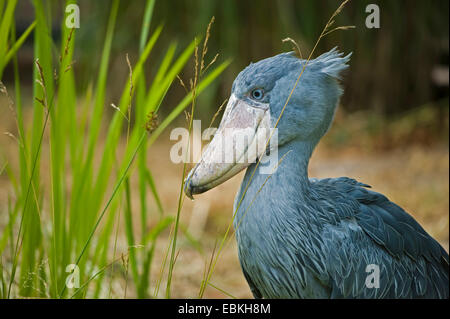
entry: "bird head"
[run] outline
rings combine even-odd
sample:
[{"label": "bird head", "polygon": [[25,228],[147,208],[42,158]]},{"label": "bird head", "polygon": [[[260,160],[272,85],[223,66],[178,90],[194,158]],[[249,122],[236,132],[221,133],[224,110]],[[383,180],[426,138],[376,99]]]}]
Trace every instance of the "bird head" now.
[{"label": "bird head", "polygon": [[[281,146],[295,140],[309,141],[315,145],[326,132],[331,124],[339,98],[342,92],[338,82],[342,70],[348,67],[350,55],[344,56],[335,49],[328,52],[309,62],[299,58],[292,52],[283,53],[251,64],[241,71],[234,81],[229,99],[223,117],[214,137],[203,153],[199,162],[191,171],[186,179],[184,189],[187,196],[202,193],[222,183],[253,163],[273,148]],[[276,141],[272,140],[276,131]]]}]

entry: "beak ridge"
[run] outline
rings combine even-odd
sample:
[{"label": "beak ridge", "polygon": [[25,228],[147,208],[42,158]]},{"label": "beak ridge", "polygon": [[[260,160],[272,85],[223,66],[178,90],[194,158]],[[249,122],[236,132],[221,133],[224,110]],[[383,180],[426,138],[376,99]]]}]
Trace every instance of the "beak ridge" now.
[{"label": "beak ridge", "polygon": [[268,134],[261,134],[260,130],[266,129],[270,129],[270,114],[268,104],[262,105],[265,107],[256,107],[244,101],[237,98],[232,94],[225,110],[221,123],[212,140],[203,153],[201,159],[197,164],[190,172],[184,182],[184,193],[191,199],[193,199],[193,195],[202,193],[222,183],[238,173],[248,166],[264,153],[267,141],[266,137],[260,137]]}]

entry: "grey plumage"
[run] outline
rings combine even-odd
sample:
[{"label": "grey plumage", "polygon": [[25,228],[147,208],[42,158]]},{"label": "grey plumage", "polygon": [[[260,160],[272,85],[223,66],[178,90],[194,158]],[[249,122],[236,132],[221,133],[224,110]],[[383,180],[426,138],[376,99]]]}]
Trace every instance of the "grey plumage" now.
[{"label": "grey plumage", "polygon": [[[334,179],[312,180],[307,188],[303,189],[303,201],[282,202],[285,198],[278,197],[268,202],[254,201],[250,210],[243,216],[244,210],[240,209],[234,225],[243,219],[236,232],[239,248],[239,256],[244,273],[255,297],[276,298],[448,298],[448,255],[440,245],[424,231],[413,218],[382,195],[368,190],[367,186],[352,179],[343,177]],[[380,269],[380,288],[366,288],[366,267],[372,264],[378,265]],[[262,198],[274,191],[269,181],[259,193]],[[250,189],[245,197],[254,195]],[[247,207],[245,199],[240,207]],[[274,181],[279,178],[273,175]],[[254,181],[258,183],[258,175]]]},{"label": "grey plumage", "polygon": [[[338,83],[341,71],[347,68],[350,55],[345,57],[334,49],[309,62],[278,124],[278,157],[283,159],[274,173],[269,177],[261,172],[261,165],[251,164],[248,168],[235,201],[236,216],[234,220],[239,257],[244,274],[255,298],[449,298],[449,255],[408,213],[381,194],[369,190],[369,186],[346,177],[319,180],[308,178],[307,170],[310,157],[316,145],[329,128],[342,91]],[[297,58],[291,53],[285,53],[252,64],[241,72],[233,83],[232,92],[237,98],[252,104],[249,94],[255,88],[262,88],[264,92],[263,102],[270,105],[270,120],[273,128],[280,113],[305,61]],[[366,285],[369,265],[376,265],[379,269],[379,288]],[[187,180],[187,190],[197,186]]]}]

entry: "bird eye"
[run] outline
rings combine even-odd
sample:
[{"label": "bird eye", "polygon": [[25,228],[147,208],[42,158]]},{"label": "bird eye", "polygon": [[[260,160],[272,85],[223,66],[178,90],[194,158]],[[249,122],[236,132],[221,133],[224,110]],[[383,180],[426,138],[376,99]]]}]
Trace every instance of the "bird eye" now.
[{"label": "bird eye", "polygon": [[264,91],[261,89],[254,89],[251,93],[251,97],[256,100],[260,100],[262,99],[264,95]]}]

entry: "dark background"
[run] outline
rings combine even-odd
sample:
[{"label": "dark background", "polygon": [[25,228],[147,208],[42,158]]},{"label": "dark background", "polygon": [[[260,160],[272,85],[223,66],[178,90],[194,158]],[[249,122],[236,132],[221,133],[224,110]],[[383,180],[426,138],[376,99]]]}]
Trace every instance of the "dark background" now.
[{"label": "dark background", "polygon": [[[342,100],[342,109],[348,112],[367,110],[382,119],[403,115],[408,111],[426,107],[431,108],[428,131],[446,139],[448,124],[448,65],[449,57],[448,18],[449,2],[445,0],[421,1],[368,1],[359,0],[350,2],[337,18],[336,25],[355,25],[355,29],[336,32],[321,40],[314,57],[336,46],[344,52],[353,52],[350,69],[344,78],[345,93]],[[200,98],[201,112],[198,117],[210,118],[220,104],[229,94],[231,84],[238,72],[251,62],[291,49],[291,44],[281,42],[284,38],[291,37],[299,43],[304,56],[308,55],[326,22],[341,2],[333,0],[307,1],[286,0],[270,1],[241,1],[179,0],[175,1],[156,1],[151,26],[152,31],[159,25],[164,25],[163,33],[152,56],[158,63],[168,44],[174,41],[179,43],[179,51],[197,35],[203,34],[212,16],[216,16],[209,43],[209,52],[212,57],[218,51],[220,61],[230,57],[233,62],[222,77]],[[110,1],[91,1],[79,0],[82,28],[77,32],[78,44],[75,59],[80,91],[84,91],[92,72],[97,72],[110,4]],[[125,59],[126,52],[137,61],[140,30],[145,3],[141,1],[123,1],[120,6],[112,54],[111,68],[117,76],[117,83],[108,83],[110,94],[114,97],[128,71]],[[18,34],[22,33],[33,17],[33,8],[29,1],[21,0],[17,12]],[[365,25],[366,14],[365,9],[369,3],[376,3],[380,7],[381,25],[380,29],[368,29]],[[29,42],[21,52],[19,61],[24,70],[32,71],[32,36]],[[176,84],[168,96],[164,110],[168,111],[184,90]],[[52,37],[58,41],[61,9],[54,9]],[[187,79],[193,75],[190,65],[182,76]],[[146,72],[153,73],[150,66]]]}]

